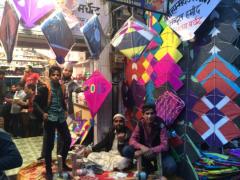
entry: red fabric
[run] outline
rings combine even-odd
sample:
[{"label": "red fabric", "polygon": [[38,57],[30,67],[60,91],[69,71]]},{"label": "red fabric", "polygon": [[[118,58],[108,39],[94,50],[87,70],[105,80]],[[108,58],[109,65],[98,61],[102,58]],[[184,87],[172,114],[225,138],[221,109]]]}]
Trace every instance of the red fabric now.
[{"label": "red fabric", "polygon": [[40,75],[37,73],[26,73],[23,78],[27,85],[28,84],[33,84],[31,83],[36,84],[37,84],[38,79],[39,81]]}]

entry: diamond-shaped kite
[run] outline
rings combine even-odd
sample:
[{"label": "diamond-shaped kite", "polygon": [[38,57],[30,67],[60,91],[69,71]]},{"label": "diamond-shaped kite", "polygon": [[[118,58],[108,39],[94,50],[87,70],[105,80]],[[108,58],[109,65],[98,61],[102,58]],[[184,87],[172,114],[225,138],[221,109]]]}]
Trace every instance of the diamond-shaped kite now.
[{"label": "diamond-shaped kite", "polygon": [[83,27],[81,27],[81,31],[83,34],[84,38],[89,50],[92,57],[95,58],[99,58],[99,56],[101,52],[104,48],[105,47],[107,42],[100,23],[97,15],[94,15],[93,17],[88,20],[86,24],[85,23]]},{"label": "diamond-shaped kite", "polygon": [[7,61],[10,62],[12,61],[12,56],[14,47],[16,40],[17,32],[19,24],[19,20],[14,9],[12,8],[8,2],[7,0],[5,3],[3,15],[1,23],[0,32],[0,38],[5,51],[7,57]]},{"label": "diamond-shaped kite", "polygon": [[180,113],[184,107],[185,105],[184,101],[183,101],[176,95],[170,91],[165,91],[164,94],[159,97],[156,102],[156,106],[157,116],[161,117],[167,125],[171,125]]},{"label": "diamond-shaped kite", "polygon": [[143,23],[136,19],[132,17],[130,18],[129,18],[115,35],[111,43],[113,46],[131,60],[136,61],[140,58],[142,53],[144,50],[148,45],[153,38],[155,34]]},{"label": "diamond-shaped kite", "polygon": [[98,111],[104,101],[109,93],[110,93],[112,86],[110,82],[106,80],[104,76],[98,71],[96,71],[84,82],[83,86],[86,87],[87,87],[87,89],[84,93],[86,101],[92,116],[93,119],[95,115]]},{"label": "diamond-shaped kite", "polygon": [[16,7],[21,15],[21,17],[24,22],[24,26],[31,28],[35,25],[35,23],[48,13],[52,11],[54,8],[54,3],[50,0],[13,0],[14,3]]},{"label": "diamond-shaped kite", "polygon": [[64,59],[65,57],[71,49],[74,43],[74,39],[72,35],[72,33],[67,24],[62,13],[58,12],[59,13],[54,14],[47,19],[43,24],[42,26],[42,30],[44,34],[48,41],[49,45],[55,53],[57,62],[61,64],[64,63]]}]

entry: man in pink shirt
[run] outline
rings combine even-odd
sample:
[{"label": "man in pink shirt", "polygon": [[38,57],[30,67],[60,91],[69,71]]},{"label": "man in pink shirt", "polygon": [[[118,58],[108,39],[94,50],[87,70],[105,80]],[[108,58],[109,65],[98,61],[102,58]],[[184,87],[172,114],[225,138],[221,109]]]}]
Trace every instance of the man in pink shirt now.
[{"label": "man in pink shirt", "polygon": [[[142,109],[143,116],[135,128],[130,139],[129,143],[131,146],[128,152],[134,152],[134,155],[136,158],[142,156],[142,165],[147,174],[151,173],[157,170],[157,162],[156,158],[158,153],[162,153],[162,160],[163,176],[171,176],[175,174],[176,168],[176,163],[174,160],[167,152],[169,148],[168,143],[168,139],[167,130],[162,120],[156,116],[155,104],[145,104]],[[130,150],[132,146],[135,151]]]}]

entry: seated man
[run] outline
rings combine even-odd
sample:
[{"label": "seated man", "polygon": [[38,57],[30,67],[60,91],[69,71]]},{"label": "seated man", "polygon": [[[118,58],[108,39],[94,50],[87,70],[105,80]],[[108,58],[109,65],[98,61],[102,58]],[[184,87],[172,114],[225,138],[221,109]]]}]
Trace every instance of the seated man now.
[{"label": "seated man", "polygon": [[18,167],[22,165],[22,158],[16,146],[12,140],[10,135],[4,131],[5,130],[0,129],[0,179],[3,180],[8,179],[4,173],[3,171]]},{"label": "seated man", "polygon": [[87,158],[92,161],[102,166],[103,170],[107,170],[110,171],[116,169],[122,170],[127,168],[129,166],[130,160],[124,154],[123,150],[126,145],[128,145],[129,137],[130,137],[130,133],[129,129],[125,126],[125,117],[121,114],[116,114],[113,118],[113,127],[107,134],[104,139],[97,144],[91,148],[86,148],[85,152],[84,153]]},{"label": "seated man", "polygon": [[[145,104],[142,109],[143,116],[135,128],[129,141],[130,147],[128,147],[128,153],[135,152],[132,156],[138,157],[142,156],[142,165],[147,174],[152,173],[157,170],[157,162],[156,158],[158,153],[162,153],[162,170],[164,176],[174,175],[176,168],[176,164],[174,160],[171,156],[167,154],[168,148],[168,140],[166,127],[160,118],[156,116],[155,104]],[[150,162],[154,161],[154,165]],[[130,148],[134,148],[134,151]]]}]

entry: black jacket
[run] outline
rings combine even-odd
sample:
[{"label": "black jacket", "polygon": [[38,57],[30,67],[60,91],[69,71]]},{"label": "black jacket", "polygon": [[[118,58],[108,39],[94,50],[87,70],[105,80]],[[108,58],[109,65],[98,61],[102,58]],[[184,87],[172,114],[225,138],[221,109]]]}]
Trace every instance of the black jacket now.
[{"label": "black jacket", "polygon": [[[113,143],[115,136],[115,130],[113,127],[106,135],[103,140],[99,142],[99,143],[92,147],[92,151],[94,152],[107,151],[107,152],[111,150],[112,148]],[[119,142],[118,146],[118,152],[119,150],[120,154],[122,154],[122,150],[125,145],[128,145],[129,137],[130,139],[131,134],[130,130],[126,127],[125,129],[124,127],[124,132],[126,133],[126,137],[124,142],[120,144]]]},{"label": "black jacket", "polygon": [[4,131],[5,130],[0,129],[0,179],[4,179],[5,176],[3,171],[18,167],[22,165],[22,158],[16,146],[12,140],[10,135]]}]

